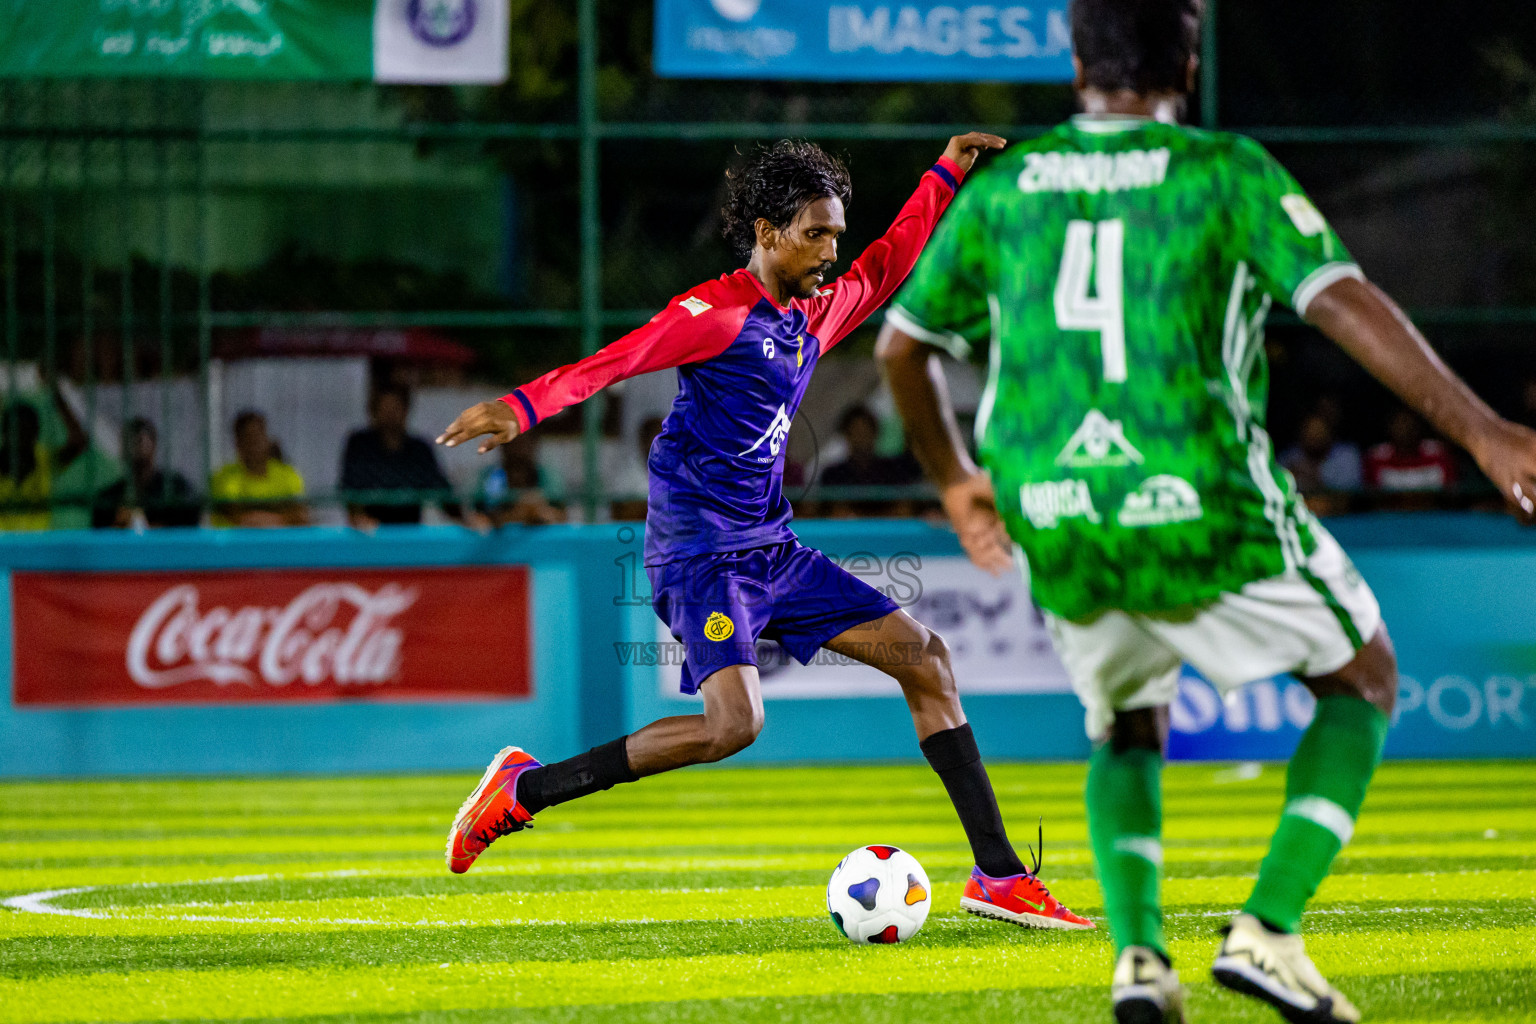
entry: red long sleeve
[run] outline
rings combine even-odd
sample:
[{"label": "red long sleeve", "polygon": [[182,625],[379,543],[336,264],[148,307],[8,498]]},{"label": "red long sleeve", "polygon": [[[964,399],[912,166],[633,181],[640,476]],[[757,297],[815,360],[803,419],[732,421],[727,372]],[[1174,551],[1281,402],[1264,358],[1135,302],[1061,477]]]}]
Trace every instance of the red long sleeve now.
[{"label": "red long sleeve", "polygon": [[740,332],[751,304],[741,305],[734,293],[736,287],[724,279],[707,283],[674,298],[646,324],[578,362],[557,368],[503,396],[501,400],[513,408],[522,431],[617,382],[646,373],[714,357],[724,350]]},{"label": "red long sleeve", "polygon": [[949,158],[943,158],[924,174],[916,191],[907,201],[886,233],[871,245],[820,296],[806,303],[810,331],[821,339],[822,353],[834,346],[889,300],[910,272],[939,219],[951,201],[965,172]]}]

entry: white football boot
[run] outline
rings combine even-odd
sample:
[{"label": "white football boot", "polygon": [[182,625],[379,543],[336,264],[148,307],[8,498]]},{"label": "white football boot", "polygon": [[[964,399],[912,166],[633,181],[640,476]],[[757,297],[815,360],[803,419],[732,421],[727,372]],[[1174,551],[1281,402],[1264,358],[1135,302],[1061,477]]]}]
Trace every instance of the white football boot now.
[{"label": "white football boot", "polygon": [[1129,946],[1122,952],[1113,975],[1112,992],[1116,1024],[1184,1024],[1185,1018],[1183,1012],[1184,991],[1175,970],[1168,966],[1155,950],[1141,946]]},{"label": "white football boot", "polygon": [[1212,969],[1215,980],[1229,989],[1268,1002],[1291,1024],[1357,1024],[1361,1019],[1360,1011],[1344,996],[1328,983],[1305,953],[1301,935],[1271,933],[1255,916],[1240,912],[1234,917]]}]

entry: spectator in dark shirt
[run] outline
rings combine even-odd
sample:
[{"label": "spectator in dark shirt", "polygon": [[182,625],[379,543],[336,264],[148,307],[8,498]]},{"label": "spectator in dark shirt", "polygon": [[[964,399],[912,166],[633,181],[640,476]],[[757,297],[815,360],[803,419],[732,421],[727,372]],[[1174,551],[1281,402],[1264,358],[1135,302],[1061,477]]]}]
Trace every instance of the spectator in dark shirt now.
[{"label": "spectator in dark shirt", "polygon": [[[452,487],[439,466],[432,446],[424,439],[409,435],[406,428],[410,407],[410,393],[404,386],[389,384],[376,389],[369,404],[370,427],[351,434],[346,443],[341,474],[342,489],[350,491],[434,491],[446,496]],[[421,498],[404,496],[348,505],[349,522],[358,529],[372,529],[382,524],[419,524],[423,515]],[[450,499],[442,504],[444,512],[455,520],[463,520],[461,507]]]},{"label": "spectator in dark shirt", "polygon": [[[880,456],[876,449],[880,427],[879,421],[867,407],[859,405],[845,411],[838,427],[847,444],[848,452],[844,461],[828,466],[821,474],[820,483],[825,487],[876,486],[900,486],[914,483],[918,478],[913,464],[905,459]],[[829,513],[833,517],[875,515],[910,514],[910,502],[905,500],[893,502],[889,500],[852,502],[845,499],[835,499]]]},{"label": "spectator in dark shirt", "polygon": [[149,527],[197,526],[201,516],[201,509],[192,486],[182,474],[173,470],[163,470],[157,466],[157,430],[151,421],[136,417],[124,427],[122,438],[122,457],[127,467],[125,477],[97,494],[91,523],[97,528],[127,528],[142,524]]},{"label": "spectator in dark shirt", "polygon": [[1360,489],[1362,481],[1361,455],[1357,446],[1336,439],[1330,418],[1322,412],[1315,412],[1303,419],[1297,445],[1285,452],[1280,459],[1282,465],[1291,472],[1311,511],[1318,515],[1335,515],[1349,510],[1349,494]]}]

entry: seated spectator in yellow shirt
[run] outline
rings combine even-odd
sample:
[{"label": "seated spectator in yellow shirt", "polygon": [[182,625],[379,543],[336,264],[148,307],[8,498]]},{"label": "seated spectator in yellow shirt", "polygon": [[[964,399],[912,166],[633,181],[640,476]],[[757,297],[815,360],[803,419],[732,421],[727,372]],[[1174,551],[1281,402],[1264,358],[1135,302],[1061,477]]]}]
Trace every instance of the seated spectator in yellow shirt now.
[{"label": "seated spectator in yellow shirt", "polygon": [[308,510],[298,499],[304,495],[304,481],[298,471],[275,455],[274,444],[268,435],[265,415],[248,409],[237,416],[234,423],[237,460],[221,468],[212,478],[210,496],[215,508],[210,520],[214,526],[273,527],[305,525],[308,521]]},{"label": "seated spectator in yellow shirt", "polygon": [[13,400],[0,411],[0,531],[38,531],[50,529],[52,518],[50,506],[54,475],[67,467],[87,449],[88,439],[69,406],[55,388],[51,389],[53,400],[68,432],[66,443],[55,452],[42,439],[42,423],[38,408],[25,399]]}]

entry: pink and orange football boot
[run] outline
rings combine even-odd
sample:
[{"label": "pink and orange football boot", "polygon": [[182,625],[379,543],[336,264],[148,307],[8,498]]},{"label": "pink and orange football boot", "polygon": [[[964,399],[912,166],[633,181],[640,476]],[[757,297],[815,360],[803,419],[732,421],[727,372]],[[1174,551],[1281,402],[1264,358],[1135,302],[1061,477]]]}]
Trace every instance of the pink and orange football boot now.
[{"label": "pink and orange football boot", "polygon": [[541,763],[518,747],[502,748],[488,767],[480,782],[462,805],[448,835],[446,860],[451,872],[464,874],[487,847],[501,836],[531,827],[532,815],[516,800],[517,779],[528,769],[541,767]]},{"label": "pink and orange football boot", "polygon": [[974,867],[961,899],[961,907],[973,914],[1008,921],[1025,927],[1079,930],[1096,928],[1093,922],[1074,913],[1060,903],[1032,872],[996,879]]},{"label": "pink and orange football boot", "polygon": [[1017,875],[993,878],[974,866],[961,899],[962,908],[976,915],[1007,921],[1024,927],[1081,930],[1097,928],[1093,922],[1072,912],[1058,901],[1038,878],[1043,856],[1043,826],[1038,833],[1039,850],[1029,847],[1034,866]]}]

